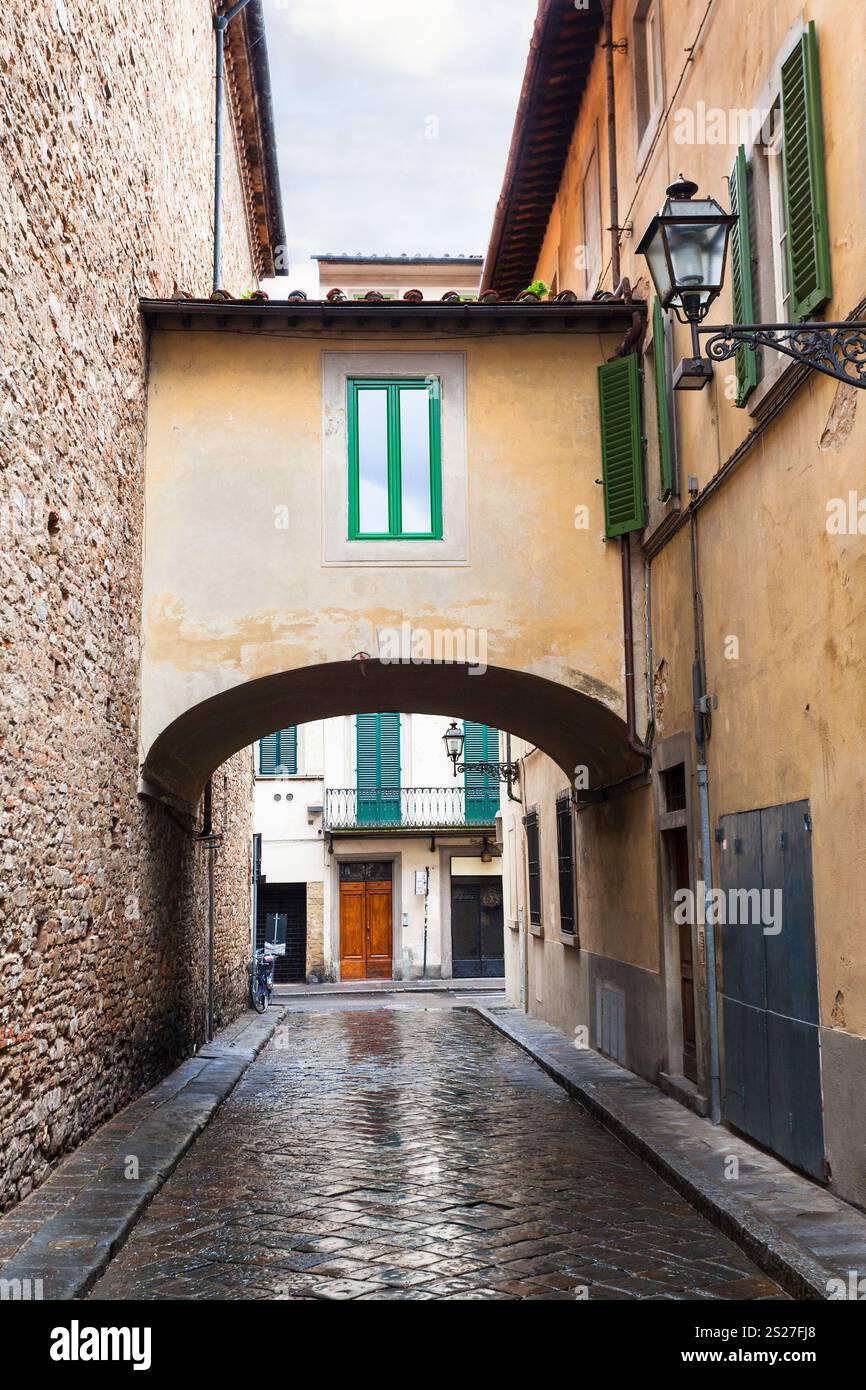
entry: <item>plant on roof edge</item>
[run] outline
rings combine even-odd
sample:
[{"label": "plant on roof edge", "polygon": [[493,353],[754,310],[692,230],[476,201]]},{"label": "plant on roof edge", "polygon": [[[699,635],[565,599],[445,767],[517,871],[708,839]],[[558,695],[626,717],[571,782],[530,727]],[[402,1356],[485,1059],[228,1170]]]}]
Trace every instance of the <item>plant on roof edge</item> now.
[{"label": "plant on roof edge", "polygon": [[544,280],[539,279],[532,282],[523,292],[537,295],[539,298],[543,298],[549,294],[549,286]]}]

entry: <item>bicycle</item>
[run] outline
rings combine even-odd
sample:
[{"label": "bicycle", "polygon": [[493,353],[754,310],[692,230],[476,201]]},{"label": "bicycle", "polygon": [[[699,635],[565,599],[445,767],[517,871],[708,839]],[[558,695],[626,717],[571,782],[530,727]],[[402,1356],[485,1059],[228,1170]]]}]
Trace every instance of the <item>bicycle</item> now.
[{"label": "bicycle", "polygon": [[255,950],[251,966],[251,975],[250,992],[252,1005],[258,1013],[264,1013],[269,1006],[273,988],[275,957],[261,948]]}]

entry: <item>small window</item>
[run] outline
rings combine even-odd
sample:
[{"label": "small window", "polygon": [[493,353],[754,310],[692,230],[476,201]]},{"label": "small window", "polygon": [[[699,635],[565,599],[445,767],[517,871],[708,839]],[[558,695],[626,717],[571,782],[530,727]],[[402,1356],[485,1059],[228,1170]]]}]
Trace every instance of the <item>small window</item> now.
[{"label": "small window", "polygon": [[529,812],[524,819],[525,832],[526,836],[530,925],[540,925],[542,921],[541,908],[541,885],[538,812]]},{"label": "small window", "polygon": [[559,897],[560,929],[564,934],[575,934],[575,907],[573,841],[573,830],[570,792],[566,792],[557,797],[556,810]]},{"label": "small window", "polygon": [[665,810],[669,813],[686,809],[686,788],[685,765],[681,763],[663,772],[665,801]]},{"label": "small window", "polygon": [[783,170],[783,133],[781,123],[779,102],[774,109],[773,132],[765,148],[766,154],[769,192],[774,292],[773,316],[778,323],[791,321],[792,313],[788,263],[788,229],[785,202]]},{"label": "small window", "polygon": [[645,134],[654,123],[662,104],[661,43],[658,0],[643,0],[636,11],[634,30],[635,62],[635,89],[637,113],[638,138],[641,142]]},{"label": "small window", "polygon": [[597,143],[592,151],[583,179],[582,188],[583,244],[582,249],[586,298],[591,297],[598,287],[602,268],[601,203],[598,149]]},{"label": "small window", "polygon": [[259,747],[259,770],[261,776],[297,774],[297,727],[293,726],[271,734],[260,740]]},{"label": "small window", "polygon": [[440,431],[440,387],[438,379],[392,380],[349,378],[348,385],[349,507],[349,539],[370,540],[405,539],[442,539]]}]

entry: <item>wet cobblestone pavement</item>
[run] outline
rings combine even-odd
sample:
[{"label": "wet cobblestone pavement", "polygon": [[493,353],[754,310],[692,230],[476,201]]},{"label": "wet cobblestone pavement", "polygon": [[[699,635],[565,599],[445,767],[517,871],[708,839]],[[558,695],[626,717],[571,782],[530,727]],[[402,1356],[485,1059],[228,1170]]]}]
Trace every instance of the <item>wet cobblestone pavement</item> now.
[{"label": "wet cobblestone pavement", "polygon": [[292,1012],[167,1182],[90,1296],[99,1299],[491,1299],[760,1299],[785,1297],[776,1285],[635,1156],[580,1109],[533,1061],[470,1011],[376,1002],[368,1005]]}]

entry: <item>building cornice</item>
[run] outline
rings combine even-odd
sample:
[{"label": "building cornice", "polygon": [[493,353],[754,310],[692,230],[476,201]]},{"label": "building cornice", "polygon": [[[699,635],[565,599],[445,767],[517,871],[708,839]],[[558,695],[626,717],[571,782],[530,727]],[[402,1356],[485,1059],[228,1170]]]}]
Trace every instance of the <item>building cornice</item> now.
[{"label": "building cornice", "polygon": [[531,282],[561,180],[577,117],[602,28],[602,8],[597,2],[579,9],[572,0],[540,0],[529,50],[500,196],[497,203],[481,284],[482,291],[491,288],[509,296],[518,293]]},{"label": "building cornice", "polygon": [[[262,0],[251,1],[227,28],[225,42],[226,88],[233,122],[249,237],[256,272],[259,279],[287,274],[286,237],[278,170],[271,89]],[[214,15],[227,8],[223,0],[211,0]]]}]

